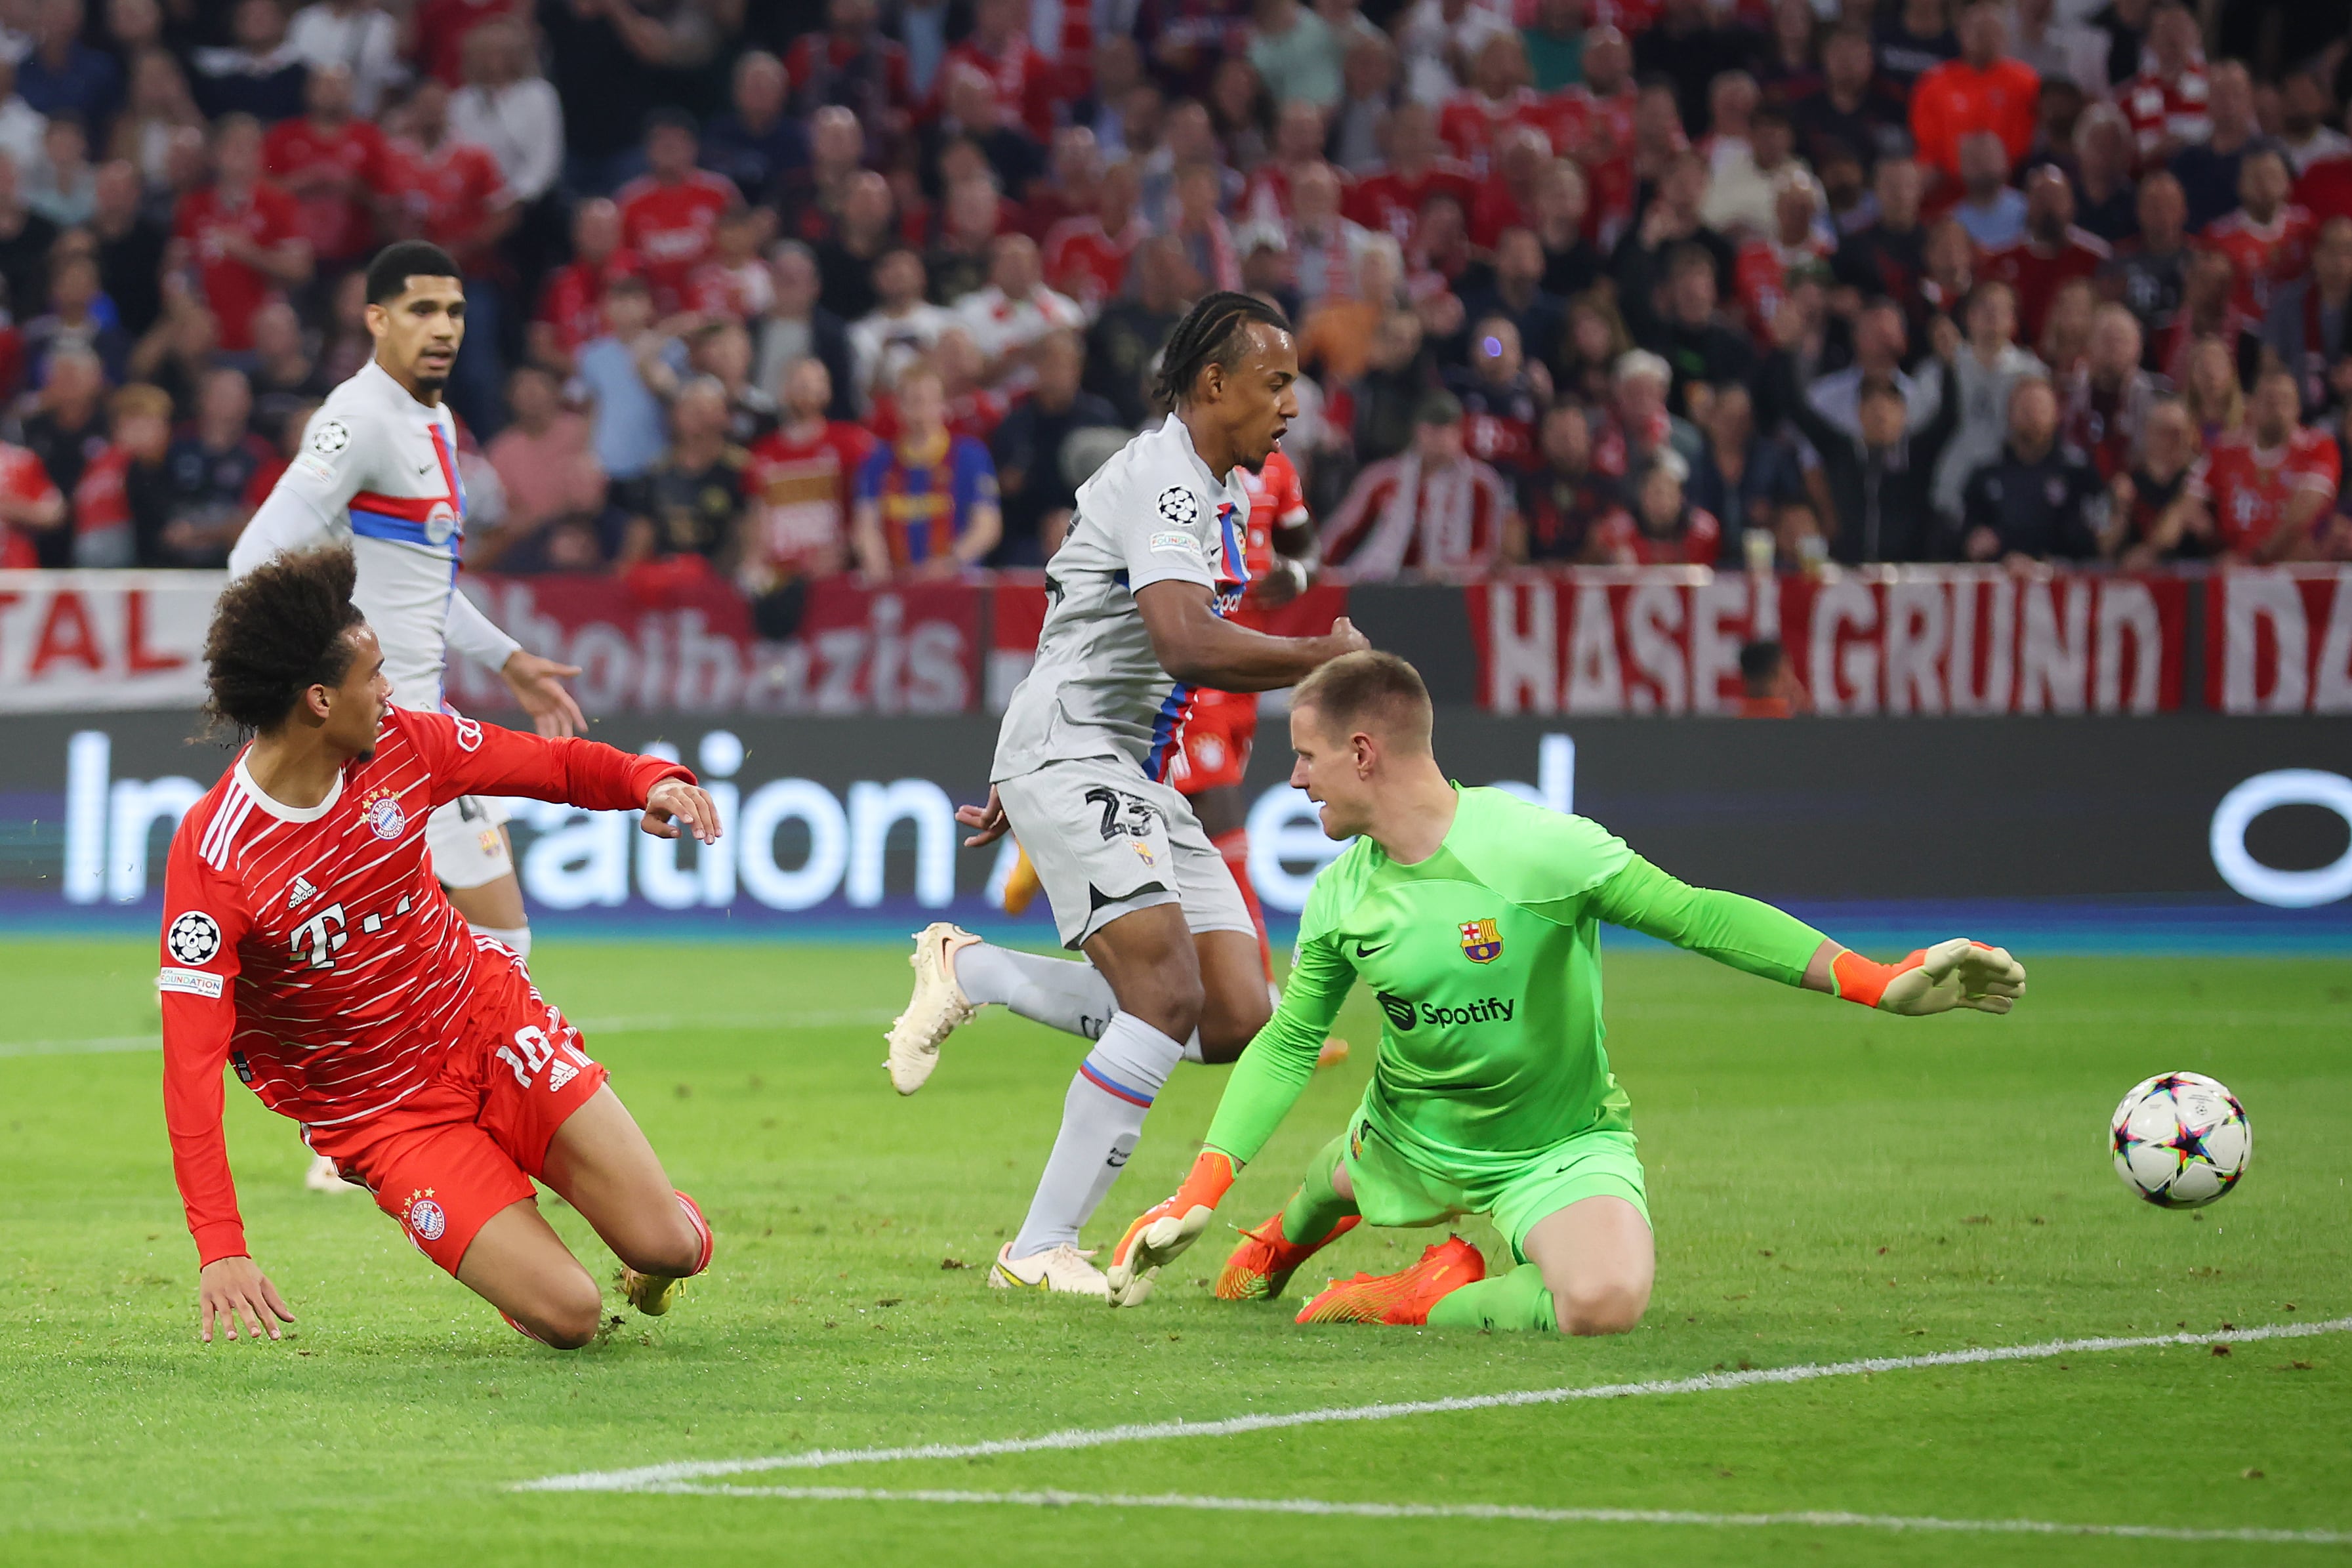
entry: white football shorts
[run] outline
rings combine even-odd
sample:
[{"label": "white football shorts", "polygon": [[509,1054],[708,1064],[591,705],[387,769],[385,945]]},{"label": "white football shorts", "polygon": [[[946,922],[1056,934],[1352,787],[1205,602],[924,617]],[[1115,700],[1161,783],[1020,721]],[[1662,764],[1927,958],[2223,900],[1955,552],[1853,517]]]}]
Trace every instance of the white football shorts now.
[{"label": "white football shorts", "polygon": [[446,888],[462,889],[482,886],[514,871],[514,864],[500,826],[510,818],[505,801],[499,797],[467,795],[452,800],[433,810],[427,821],[425,837],[435,876]]},{"label": "white football shorts", "polygon": [[1179,904],[1191,931],[1230,931],[1255,934],[1231,870],[1182,796],[1168,785],[1150,781],[1124,756],[1099,756],[1055,762],[997,784],[1000,800],[1051,904],[1062,944],[1074,951],[1121,914],[1170,903]]}]

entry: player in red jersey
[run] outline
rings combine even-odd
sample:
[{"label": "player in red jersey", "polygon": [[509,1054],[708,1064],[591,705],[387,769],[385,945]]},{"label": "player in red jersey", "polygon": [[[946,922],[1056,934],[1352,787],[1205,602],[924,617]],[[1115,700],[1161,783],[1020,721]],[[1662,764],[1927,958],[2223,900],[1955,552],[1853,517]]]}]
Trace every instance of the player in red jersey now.
[{"label": "player in red jersey", "polygon": [[262,179],[263,132],[249,114],[231,113],[215,123],[212,142],[216,174],[213,183],[182,195],[175,208],[169,269],[192,268],[204,301],[215,317],[220,351],[238,354],[250,349],[252,316],[281,288],[297,288],[310,279],[315,262],[303,234],[299,206],[290,195]]},{"label": "player in red jersey", "polygon": [[742,203],[740,195],[728,177],[696,167],[699,135],[694,117],[681,110],[665,109],[651,115],[646,145],[649,172],[623,186],[616,195],[625,245],[641,259],[644,274],[653,289],[658,316],[668,316],[680,309],[689,275],[712,254],[719,215]]},{"label": "player in red jersey", "polygon": [[2208,504],[2222,549],[2239,560],[2312,559],[2340,552],[2333,537],[2321,537],[2341,484],[2342,457],[2328,431],[2299,426],[2300,390],[2294,374],[2275,367],[2263,374],[2249,403],[2245,427],[2214,442],[2209,454],[2190,471],[2189,492]]},{"label": "player in red jersey", "polygon": [[177,1182],[200,1259],[200,1333],[276,1337],[293,1314],[247,1250],[221,1130],[226,1064],[270,1108],[302,1123],[308,1143],[371,1192],[423,1253],[493,1304],[518,1331],[562,1349],[588,1343],[602,1318],[599,1288],[538,1212],[531,1178],[542,1180],[585,1216],[625,1264],[624,1289],[640,1312],[667,1312],[678,1281],[708,1267],[711,1234],[691,1199],[677,1192],[572,1026],[539,995],[513,951],[473,932],[447,902],[429,868],[424,826],[434,807],[468,793],[519,795],[593,809],[644,808],[643,827],[658,837],[718,838],[716,808],[684,767],[577,739],[544,740],[447,715],[393,709],[380,644],[352,600],[357,568],[348,548],[278,556],[224,589],[205,643],[209,714],[253,736],[229,771],[182,820],[169,852],[162,958],[165,1112]]}]

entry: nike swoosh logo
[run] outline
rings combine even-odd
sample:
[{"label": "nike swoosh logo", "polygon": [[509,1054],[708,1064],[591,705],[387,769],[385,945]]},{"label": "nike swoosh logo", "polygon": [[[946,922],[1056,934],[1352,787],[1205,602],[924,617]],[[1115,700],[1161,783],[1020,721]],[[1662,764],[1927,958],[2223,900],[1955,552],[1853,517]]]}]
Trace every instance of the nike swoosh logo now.
[{"label": "nike swoosh logo", "polygon": [[419,476],[425,476],[433,472],[436,465],[428,463],[418,468],[416,471]]},{"label": "nike swoosh logo", "polygon": [[1389,942],[1368,946],[1360,942],[1356,947],[1355,956],[1360,959],[1369,957],[1394,943]]}]

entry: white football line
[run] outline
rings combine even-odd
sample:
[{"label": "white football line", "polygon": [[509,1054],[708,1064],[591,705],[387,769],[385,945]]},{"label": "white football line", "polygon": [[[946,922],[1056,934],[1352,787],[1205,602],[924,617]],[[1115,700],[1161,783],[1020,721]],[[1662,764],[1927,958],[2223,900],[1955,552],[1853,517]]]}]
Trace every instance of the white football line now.
[{"label": "white football line", "polygon": [[1181,1437],[1212,1437],[1329,1423],[1387,1420],[1417,1415],[1592,1400],[1720,1391],[1922,1368],[1967,1365],[2161,1347],[2289,1339],[2352,1331],[2352,1317],[2305,1323],[2277,1324],[2214,1332],[2084,1339],[1701,1374],[1679,1379],[1511,1392],[1238,1416],[1211,1421],[1181,1420],[1063,1430],[1034,1436],[969,1443],[809,1451],[790,1455],[728,1460],[686,1461],[615,1470],[572,1473],[513,1483],[510,1489],[546,1491],[623,1491],[655,1489],[676,1482],[782,1469],[808,1469],[910,1460],[985,1458],[1044,1451],[1071,1450]]},{"label": "white football line", "polygon": [[1898,1531],[2118,1537],[2171,1542],[2331,1545],[2352,1544],[2352,1531],[2252,1528],[2192,1528],[2135,1524],[2076,1523],[2033,1520],[1958,1520],[1929,1516],[1880,1516],[1829,1510],[1771,1513],[1714,1513],[1685,1510],[1612,1509],[1558,1509],[1492,1504],[1431,1505],[1162,1494],[1144,1495],[1043,1491],[895,1490],[854,1488],[707,1486],[680,1483],[636,1489],[646,1493],[822,1501],[871,1501],[1054,1508],[1086,1506],[1413,1520],[1427,1519],[1724,1527],[1844,1527]]}]

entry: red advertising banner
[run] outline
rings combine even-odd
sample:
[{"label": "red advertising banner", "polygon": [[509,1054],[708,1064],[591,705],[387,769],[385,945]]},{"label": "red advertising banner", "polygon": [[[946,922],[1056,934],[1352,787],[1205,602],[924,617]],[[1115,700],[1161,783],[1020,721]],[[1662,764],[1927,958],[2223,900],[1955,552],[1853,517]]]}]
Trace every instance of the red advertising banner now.
[{"label": "red advertising banner", "polygon": [[[494,621],[532,651],[583,668],[573,686],[584,710],[595,711],[948,714],[973,710],[980,700],[982,588],[954,582],[874,590],[844,577],[812,584],[801,625],[787,641],[758,639],[744,601],[729,584],[709,576],[646,579],[592,576],[467,576],[462,584]],[[461,709],[491,713],[511,703],[498,677],[454,656],[449,664],[450,700]]]},{"label": "red advertising banner", "polygon": [[0,710],[20,712],[194,707],[203,698],[203,645],[213,605],[226,579],[219,572],[0,571]]},{"label": "red advertising banner", "polygon": [[2231,713],[2352,713],[2352,566],[2313,565],[2226,570],[2210,580],[2207,620],[2207,703],[2216,710]]},{"label": "red advertising banner", "polygon": [[2151,713],[2180,707],[2189,586],[2182,579],[2082,574],[2015,576],[1999,569],[1948,567],[1759,579],[1696,568],[1601,570],[1522,575],[1469,586],[1469,616],[1479,653],[1482,704],[1493,711],[1576,714],[1736,713],[1741,695],[1738,654],[1748,641],[1777,638],[1815,711],[1826,714]]}]

